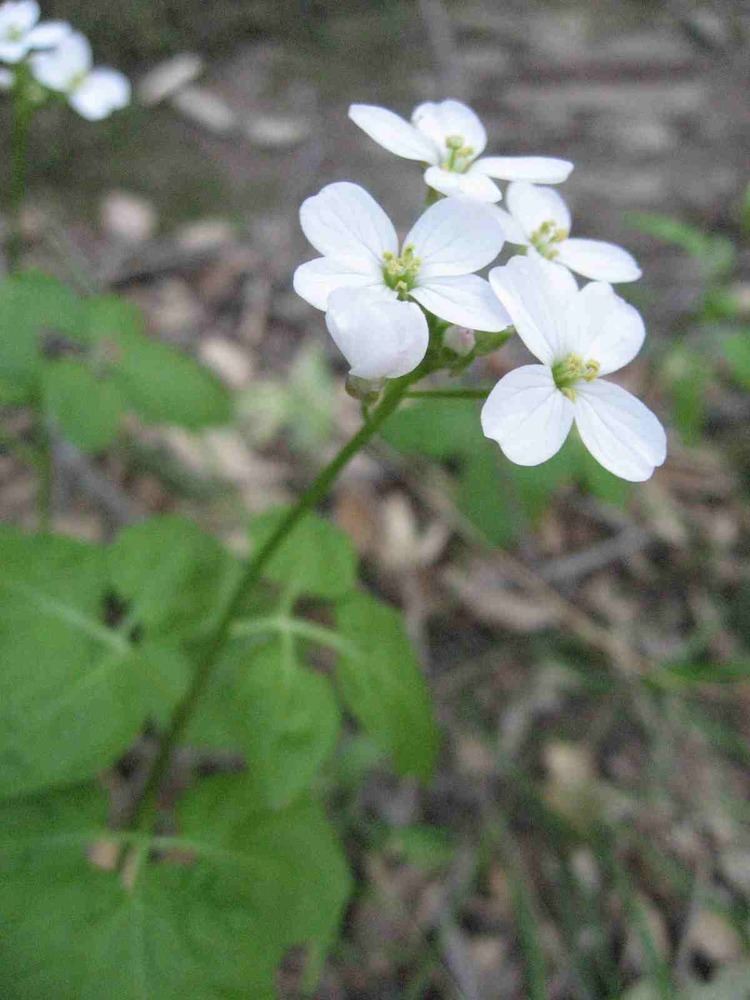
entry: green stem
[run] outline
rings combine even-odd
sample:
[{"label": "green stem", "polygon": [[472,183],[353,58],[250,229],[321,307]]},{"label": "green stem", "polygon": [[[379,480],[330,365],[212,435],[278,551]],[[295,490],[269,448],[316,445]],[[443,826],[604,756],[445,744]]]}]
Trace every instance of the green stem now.
[{"label": "green stem", "polygon": [[23,80],[16,87],[13,97],[11,143],[11,173],[8,200],[8,211],[9,234],[7,248],[8,269],[12,273],[19,268],[22,246],[21,222],[20,217],[26,191],[28,157],[27,153],[29,129],[33,111],[33,107],[26,97]]},{"label": "green stem", "polygon": [[423,390],[407,392],[404,398],[422,398],[445,399],[474,399],[481,400],[486,399],[491,390],[487,389],[437,389],[435,390]]},{"label": "green stem", "polygon": [[369,421],[347,442],[290,509],[275,530],[249,560],[206,649],[198,665],[187,693],[175,711],[133,818],[133,827],[142,830],[149,828],[156,805],[156,799],[170,762],[173,750],[180,739],[216,667],[220,652],[231,635],[233,622],[241,611],[245,598],[257,585],[268,562],[306,513],[315,507],[325,498],[338,475],[349,462],[371,439],[397,407],[411,384],[423,376],[425,370],[421,367],[409,375],[389,383],[378,406],[371,412]]}]

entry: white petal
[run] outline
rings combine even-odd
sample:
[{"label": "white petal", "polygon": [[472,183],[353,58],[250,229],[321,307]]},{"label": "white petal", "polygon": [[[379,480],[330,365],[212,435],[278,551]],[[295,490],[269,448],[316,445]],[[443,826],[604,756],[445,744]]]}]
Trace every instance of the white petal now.
[{"label": "white petal", "polygon": [[554,296],[562,305],[562,300],[578,293],[578,287],[575,277],[566,267],[542,257],[532,246],[527,251],[529,258],[533,259],[544,273],[547,283],[552,286]]},{"label": "white petal", "polygon": [[540,262],[530,257],[515,256],[504,266],[494,268],[489,275],[490,285],[502,304],[506,308],[519,335],[528,349],[546,365],[550,365],[559,357],[565,307],[568,298]]},{"label": "white petal", "polygon": [[482,202],[491,203],[499,201],[502,197],[502,193],[495,183],[487,176],[469,171],[462,173],[447,170],[438,166],[431,166],[425,171],[424,178],[427,185],[446,195],[462,195]]},{"label": "white petal", "polygon": [[481,414],[482,428],[485,436],[496,441],[509,459],[518,464],[528,466],[538,465],[557,453],[568,435],[573,419],[573,404],[556,388],[549,369],[541,365],[529,365],[514,370],[502,378],[492,391],[483,406]]},{"label": "white petal", "polygon": [[446,141],[450,136],[462,136],[465,145],[471,148],[474,156],[479,156],[486,146],[487,138],[485,129],[474,111],[463,103],[450,99],[438,103],[426,102],[418,106],[412,114],[412,122],[417,129],[435,143],[444,155],[446,148]]},{"label": "white petal", "polygon": [[0,6],[0,35],[10,32],[21,34],[29,32],[38,21],[40,14],[40,9],[36,0],[10,0]]},{"label": "white petal", "polygon": [[474,164],[475,168],[491,177],[503,180],[524,180],[532,183],[543,184],[553,184],[565,181],[571,172],[574,165],[568,161],[556,158],[540,157],[483,157]]},{"label": "white petal", "polygon": [[416,304],[387,298],[380,292],[347,288],[337,290],[330,295],[326,323],[333,339],[351,366],[351,374],[362,378],[373,379],[386,377],[393,378],[407,374],[417,367],[424,357],[429,343],[429,331],[425,316]]},{"label": "white petal", "polygon": [[26,38],[20,41],[0,41],[0,61],[10,64],[15,64],[21,61],[28,53],[29,46]]},{"label": "white petal", "polygon": [[426,210],[410,231],[404,242],[414,246],[416,255],[422,262],[418,277],[419,285],[433,277],[468,274],[481,268],[493,261],[502,249],[504,238],[502,231],[489,207],[467,198],[447,198],[437,202]]},{"label": "white petal", "polygon": [[415,287],[410,294],[430,312],[442,319],[454,324],[471,329],[489,332],[496,332],[505,329],[511,325],[510,316],[493,293],[487,281],[476,275],[434,278],[425,284]]},{"label": "white petal", "polygon": [[666,435],[658,419],[642,402],[618,385],[601,379],[588,384],[584,383],[577,387],[577,395],[574,407],[576,424],[584,444],[598,462],[615,475],[632,482],[641,482],[649,479],[655,467],[662,465],[666,457]]},{"label": "white petal", "polygon": [[41,49],[52,48],[60,44],[65,38],[71,34],[73,30],[68,22],[58,21],[50,21],[39,24],[28,33],[27,40],[30,48],[37,49]]},{"label": "white petal", "polygon": [[73,33],[66,36],[54,50],[38,53],[31,58],[32,71],[38,82],[53,90],[67,91],[77,79],[89,73],[92,63],[91,48],[86,38],[79,33]]},{"label": "white petal", "polygon": [[543,223],[550,222],[566,233],[570,232],[571,220],[569,211],[563,199],[554,189],[547,187],[539,187],[525,181],[517,181],[510,184],[506,192],[506,203],[510,212],[518,221],[529,236],[535,233]]},{"label": "white petal", "polygon": [[381,107],[363,104],[352,104],[349,109],[349,118],[371,138],[390,152],[407,159],[430,163],[439,163],[440,152],[434,142],[401,117],[390,111]]},{"label": "white petal", "polygon": [[573,238],[565,241],[559,247],[559,260],[570,268],[583,276],[597,281],[618,282],[627,282],[636,280],[641,277],[641,271],[635,259],[624,249],[611,243],[594,240]]},{"label": "white petal", "polygon": [[300,209],[300,222],[306,237],[319,252],[347,265],[347,269],[369,273],[381,271],[384,252],[398,252],[398,241],[394,227],[383,210],[361,186],[348,182],[338,182],[326,186],[316,195],[305,200]]},{"label": "white petal", "polygon": [[349,271],[342,265],[334,260],[323,257],[302,264],[295,271],[293,281],[294,291],[317,309],[327,309],[329,295],[338,288],[347,287],[374,287],[383,283],[380,274]]},{"label": "white petal", "polygon": [[107,117],[114,111],[124,108],[130,103],[131,87],[127,77],[115,70],[103,67],[92,70],[69,97],[70,104],[81,116],[90,121],[99,121]]},{"label": "white petal", "polygon": [[570,300],[566,309],[562,345],[563,353],[576,353],[585,360],[599,361],[601,375],[611,374],[631,361],[639,352],[645,338],[645,327],[641,316],[635,308],[616,295],[610,285],[602,283],[589,283]]},{"label": "white petal", "polygon": [[493,206],[496,215],[504,232],[506,241],[518,245],[528,245],[528,239],[526,234],[518,221],[506,210],[497,206]]}]

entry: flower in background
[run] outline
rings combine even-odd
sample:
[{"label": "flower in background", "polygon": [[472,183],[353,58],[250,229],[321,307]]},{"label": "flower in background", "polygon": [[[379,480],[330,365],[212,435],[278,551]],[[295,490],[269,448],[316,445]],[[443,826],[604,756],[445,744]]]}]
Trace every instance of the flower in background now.
[{"label": "flower in background", "polygon": [[[412,228],[400,249],[395,229],[384,211],[364,189],[354,183],[340,182],[326,186],[319,194],[305,200],[300,210],[301,226],[307,238],[323,256],[298,266],[294,276],[294,290],[316,308],[333,310],[328,325],[338,345],[352,343],[355,336],[375,343],[385,336],[375,323],[377,296],[386,302],[408,304],[411,299],[444,321],[484,331],[497,331],[509,326],[509,318],[485,280],[473,273],[494,260],[502,248],[504,238],[493,214],[485,207],[466,199],[446,198],[427,209]],[[425,319],[419,308],[379,310],[389,330],[387,338],[398,335],[403,343],[415,344],[424,342]],[[356,298],[339,296],[334,303],[332,293],[343,288],[369,291],[357,321]]]},{"label": "flower in background", "polygon": [[89,121],[98,121],[107,117],[114,111],[125,107],[130,102],[131,90],[129,81],[122,73],[107,67],[93,67],[92,51],[88,41],[81,33],[71,33],[52,51],[35,54],[31,61],[32,72],[39,83],[51,90],[64,93],[71,107]]},{"label": "flower in background", "polygon": [[16,64],[26,57],[30,51],[55,47],[72,31],[68,23],[55,21],[39,24],[40,10],[38,3],[33,0],[9,0],[0,6],[0,61],[11,64]]},{"label": "flower in background", "polygon": [[505,375],[493,389],[482,408],[481,421],[485,436],[495,440],[509,459],[521,465],[537,465],[551,458],[562,446],[574,421],[586,447],[597,461],[616,476],[635,482],[647,480],[666,457],[666,435],[659,421],[647,407],[622,387],[601,378],[621,368],[637,355],[646,334],[639,312],[616,295],[609,284],[592,283],[578,291],[572,277],[560,268],[555,269],[568,278],[567,287],[558,274],[555,280],[533,258],[517,257],[490,272],[490,283],[511,317],[519,336],[541,363],[523,366]]},{"label": "flower in background", "polygon": [[604,241],[570,238],[571,217],[568,207],[557,191],[547,187],[537,187],[525,181],[510,183],[506,192],[507,211],[499,207],[495,209],[501,220],[506,238],[509,242],[530,247],[546,259],[565,266],[587,278],[609,282],[631,282],[641,277],[641,271],[635,259],[621,247]]},{"label": "flower in background", "polygon": [[543,157],[480,157],[487,144],[487,135],[480,120],[471,108],[455,100],[446,100],[438,103],[426,102],[414,109],[411,123],[385,108],[362,104],[350,105],[349,118],[380,145],[399,156],[428,164],[423,178],[429,186],[445,195],[459,194],[485,202],[497,202],[503,196],[492,178],[503,180],[526,180],[541,183],[558,183],[566,180],[574,166],[566,160]]}]

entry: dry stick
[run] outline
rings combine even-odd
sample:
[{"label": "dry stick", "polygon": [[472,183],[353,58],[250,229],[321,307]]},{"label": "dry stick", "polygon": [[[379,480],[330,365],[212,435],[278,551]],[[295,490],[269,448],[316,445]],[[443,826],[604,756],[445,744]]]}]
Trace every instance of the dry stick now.
[{"label": "dry stick", "polygon": [[[575,634],[587,644],[607,654],[625,677],[631,678],[646,674],[649,668],[647,660],[620,638],[598,624],[524,563],[506,552],[502,552],[498,558],[514,580],[537,595],[539,599],[553,609],[558,617],[568,625]],[[439,489],[425,484],[424,478],[414,475],[414,467],[405,462],[390,449],[381,449],[390,463],[398,468],[413,490],[429,506],[439,511],[463,539],[474,548],[479,548],[484,552],[488,545],[476,528],[457,510],[450,499],[450,491],[447,476],[441,476]]]}]

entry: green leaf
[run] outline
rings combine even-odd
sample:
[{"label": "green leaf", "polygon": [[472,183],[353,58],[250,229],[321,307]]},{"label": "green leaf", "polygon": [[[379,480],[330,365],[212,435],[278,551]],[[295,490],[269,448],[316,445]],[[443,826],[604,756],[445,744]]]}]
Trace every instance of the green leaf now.
[{"label": "green leaf", "polygon": [[745,330],[730,337],[724,342],[723,353],[732,375],[743,388],[750,389],[750,330]]},{"label": "green leaf", "polygon": [[[353,589],[357,575],[357,559],[352,544],[347,535],[322,518],[311,513],[305,515],[275,553],[263,571],[266,578],[294,592],[328,600],[338,599]],[[251,522],[250,533],[254,551],[258,551],[270,537],[288,512],[288,508],[278,507],[265,512]]]},{"label": "green leaf", "polygon": [[447,867],[455,856],[456,848],[449,831],[435,827],[417,825],[399,828],[393,831],[387,842],[388,849],[406,862],[427,870],[436,870]]},{"label": "green leaf", "polygon": [[95,376],[85,363],[69,360],[47,363],[42,370],[42,390],[45,406],[49,415],[66,438],[85,451],[98,451],[111,444],[117,434],[122,412],[122,401],[118,390],[108,379]]},{"label": "green leaf", "polygon": [[146,422],[174,424],[193,429],[225,423],[230,419],[232,410],[230,397],[218,378],[187,356],[158,341],[151,339],[145,334],[141,314],[135,306],[114,296],[90,299],[87,304],[87,334],[105,357],[111,379],[129,406]]},{"label": "green leaf", "polygon": [[478,420],[478,405],[475,401],[433,400],[415,402],[409,405],[405,405],[389,418],[382,431],[383,436],[392,446],[405,453],[421,455],[441,459],[446,459],[469,453],[482,440]]},{"label": "green leaf", "polygon": [[317,804],[306,801],[274,814],[257,810],[241,777],[207,780],[190,793],[181,810],[179,838],[158,838],[159,860],[149,861],[147,841],[137,863],[127,863],[123,875],[95,868],[87,858],[91,844],[124,839],[104,829],[105,800],[96,790],[84,788],[36,800],[11,803],[2,816],[0,907],[7,921],[1,944],[0,993],[9,1000],[76,1000],[106,996],[110,1000],[181,1000],[185,997],[218,1000],[249,997],[272,1000],[276,967],[289,947],[307,944],[319,951],[331,944],[349,891],[349,875],[334,834]]},{"label": "green leaf", "polygon": [[108,561],[111,581],[118,596],[128,604],[127,617],[132,626],[138,625],[161,632],[184,632],[194,636],[211,628],[226,605],[240,572],[239,565],[214,538],[206,534],[190,520],[174,515],[152,518],[124,529],[110,548]]},{"label": "green leaf", "polygon": [[352,649],[343,651],[337,666],[339,681],[346,704],[376,742],[393,757],[396,768],[403,774],[414,774],[425,780],[432,774],[438,747],[438,735],[424,678],[398,612],[368,595],[356,593],[338,607],[338,623],[342,637],[351,643]]},{"label": "green leaf", "polygon": [[134,739],[148,714],[164,713],[183,692],[188,677],[188,666],[173,647],[133,646],[122,634],[106,626],[104,620],[107,579],[104,551],[96,547],[53,536],[25,536],[7,527],[0,530],[0,663],[0,796],[15,795],[92,776],[113,762]]},{"label": "green leaf", "polygon": [[57,340],[78,342],[82,329],[82,317],[81,304],[74,294],[61,282],[37,272],[28,272],[7,279],[0,284],[0,381],[4,384],[4,402],[26,402],[33,398],[46,338],[52,343]]},{"label": "green leaf", "polygon": [[247,642],[235,642],[226,652],[203,699],[200,711],[189,728],[188,736],[190,743],[237,747],[245,754],[249,783],[257,800],[273,808],[289,803],[311,785],[335,747],[340,727],[340,712],[328,678],[301,665],[298,660],[292,637],[287,634],[251,647]]},{"label": "green leaf", "polygon": [[708,234],[689,224],[669,216],[653,213],[631,213],[628,219],[635,228],[663,242],[676,245],[701,262],[710,276],[717,277],[727,274],[733,266],[736,256],[736,251],[731,241],[727,237]]},{"label": "green leaf", "polygon": [[718,684],[744,682],[750,679],[750,660],[746,659],[720,664],[709,662],[681,662],[666,664],[659,670],[650,675],[649,682],[660,687],[673,687],[688,686],[696,684]]}]

